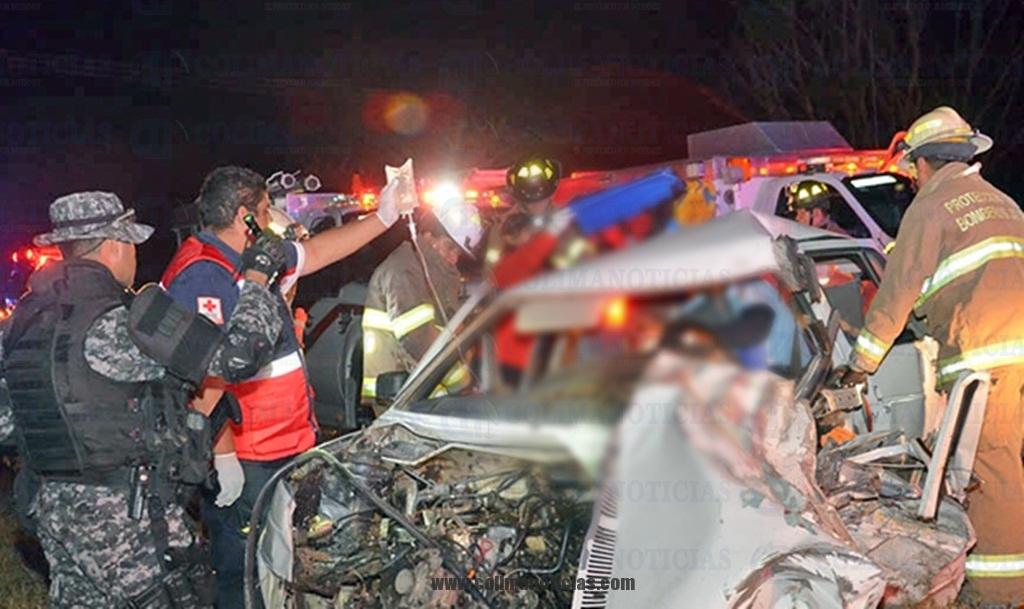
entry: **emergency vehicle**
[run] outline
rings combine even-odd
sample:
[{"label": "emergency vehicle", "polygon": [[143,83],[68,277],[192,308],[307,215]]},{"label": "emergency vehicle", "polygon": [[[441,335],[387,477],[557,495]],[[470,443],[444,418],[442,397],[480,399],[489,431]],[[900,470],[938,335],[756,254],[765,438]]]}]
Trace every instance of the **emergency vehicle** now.
[{"label": "emergency vehicle", "polygon": [[[886,162],[892,157],[889,150],[855,150],[829,122],[754,122],[688,136],[689,159],[608,171],[576,172],[561,181],[552,199],[557,206],[617,208],[615,224],[641,213],[651,201],[634,200],[629,192],[602,200],[587,200],[600,192],[611,192],[618,186],[678,177],[686,187],[672,203],[677,208],[700,207],[694,223],[742,209],[793,219],[791,202],[795,186],[814,182],[829,196],[832,219],[851,237],[864,240],[881,253],[894,240],[902,215],[914,197],[914,183]],[[337,295],[324,294],[310,309],[307,346],[311,378],[316,390],[317,413],[322,425],[344,429],[354,427],[358,405],[361,349],[358,327],[365,288],[359,281],[347,283]],[[487,210],[496,215],[512,205],[505,191],[506,169],[474,169],[457,179],[427,179],[420,182],[421,201],[428,206],[457,196],[479,206],[487,224]],[[562,244],[554,254],[553,267],[566,268],[585,255],[586,241],[576,236],[571,243]],[[608,242],[626,244],[629,239],[604,239]]]},{"label": "emergency vehicle", "polygon": [[[790,201],[798,185],[817,184],[830,200],[832,218],[850,237],[873,240],[881,251],[895,239],[899,223],[915,192],[915,184],[892,163],[891,149],[855,149],[828,121],[792,121],[788,122],[754,122],[688,135],[688,158],[615,170],[576,171],[561,180],[552,201],[560,207],[582,196],[630,182],[667,168],[687,182],[686,204],[706,207],[707,214],[696,214],[701,220],[742,209],[794,219]],[[473,169],[456,180],[426,180],[421,186],[421,198],[425,204],[459,195],[483,209],[505,210],[512,205],[504,189],[506,169]]]},{"label": "emergency vehicle", "polygon": [[561,182],[554,199],[558,204],[591,192],[630,181],[659,169],[669,168],[687,182],[687,195],[693,203],[707,205],[709,217],[739,210],[748,210],[792,219],[791,194],[797,186],[809,182],[818,184],[830,198],[832,218],[850,237],[873,240],[881,251],[896,238],[899,223],[915,192],[914,182],[890,163],[891,149],[856,150],[828,121],[806,121],[802,122],[754,122],[688,135],[689,158],[656,164],[610,171],[575,172]]}]

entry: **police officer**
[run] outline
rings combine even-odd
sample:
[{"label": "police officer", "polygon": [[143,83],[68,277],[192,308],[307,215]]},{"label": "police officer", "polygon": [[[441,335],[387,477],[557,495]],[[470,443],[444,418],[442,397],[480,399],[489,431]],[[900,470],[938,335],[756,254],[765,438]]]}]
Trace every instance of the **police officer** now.
[{"label": "police officer", "polygon": [[239,268],[244,276],[237,311],[226,333],[177,305],[159,287],[151,286],[133,296],[129,289],[136,275],[136,245],[150,237],[154,229],[138,223],[114,193],[82,192],[58,198],[49,208],[53,231],[36,237],[36,244],[58,244],[65,257],[31,276],[28,293],[20,302],[3,337],[3,376],[7,383],[15,430],[26,466],[43,479],[33,504],[33,518],[50,567],[50,603],[52,607],[180,608],[210,606],[212,599],[211,575],[185,513],[175,500],[188,491],[180,485],[200,482],[208,475],[211,431],[207,417],[186,408],[191,391],[208,370],[238,380],[256,372],[282,327],[265,283],[285,263],[281,245],[268,239],[247,251]]},{"label": "police officer", "polygon": [[[480,240],[482,232],[478,209],[458,198],[438,204],[417,221],[418,245],[406,242],[395,249],[375,270],[370,280],[362,322],[363,334],[363,370],[362,393],[365,403],[372,407],[376,405],[378,375],[386,372],[411,371],[425,353],[456,308],[461,287],[461,278],[456,267],[460,257],[472,254]],[[458,365],[442,382],[447,391],[453,391],[465,386],[470,381],[468,368]]]}]

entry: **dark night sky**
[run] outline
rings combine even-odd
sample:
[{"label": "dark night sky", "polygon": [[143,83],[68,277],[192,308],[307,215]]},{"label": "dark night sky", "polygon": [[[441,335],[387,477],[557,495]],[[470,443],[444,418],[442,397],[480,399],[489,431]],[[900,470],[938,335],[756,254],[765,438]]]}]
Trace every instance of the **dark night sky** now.
[{"label": "dark night sky", "polygon": [[[626,1],[509,2],[462,0],[427,2],[361,2],[318,0],[189,3],[182,0],[138,0],[102,4],[14,0],[0,4],[0,132],[4,133],[0,149],[1,250],[45,227],[47,206],[56,196],[81,189],[113,190],[161,231],[141,252],[142,278],[151,278],[168,258],[173,240],[167,226],[174,205],[193,199],[205,172],[220,164],[245,164],[266,175],[278,169],[306,169],[321,175],[327,188],[346,188],[355,169],[370,183],[382,180],[381,164],[414,157],[420,176],[456,168],[501,166],[528,152],[556,155],[570,170],[631,165],[684,156],[686,133],[745,121],[746,115],[721,94],[720,57],[737,28],[732,2]],[[430,117],[412,134],[396,133],[385,117],[386,101],[403,90],[420,96]]]},{"label": "dark night sky", "polygon": [[[327,186],[345,188],[354,169],[371,181],[380,179],[381,163],[413,156],[421,172],[504,163],[535,150],[559,155],[570,168],[629,164],[685,154],[685,130],[736,122],[736,113],[706,107],[687,79],[703,68],[700,59],[714,53],[715,38],[697,34],[728,27],[728,10],[700,8],[704,3],[558,3],[447,1],[414,3],[308,1],[191,4],[180,0],[140,0],[110,4],[100,12],[93,3],[18,2],[4,3],[0,69],[3,145],[0,149],[0,201],[4,207],[0,236],[8,245],[45,226],[45,207],[59,194],[84,189],[113,190],[138,209],[142,218],[165,227],[173,204],[192,199],[205,172],[221,163],[245,164],[265,174],[280,168],[312,170],[324,177]],[[429,103],[430,119],[417,135],[394,134],[374,116],[374,100],[399,91],[412,91]],[[644,91],[642,81],[652,73],[663,81],[658,91]],[[165,257],[166,242],[150,246]],[[658,106],[666,106],[661,118],[649,115]]]}]

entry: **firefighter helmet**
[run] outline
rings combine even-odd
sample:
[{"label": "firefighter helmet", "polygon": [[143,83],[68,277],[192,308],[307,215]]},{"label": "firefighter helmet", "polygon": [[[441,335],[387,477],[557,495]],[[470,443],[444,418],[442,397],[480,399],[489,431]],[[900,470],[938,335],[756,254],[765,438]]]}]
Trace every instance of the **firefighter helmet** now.
[{"label": "firefighter helmet", "polygon": [[506,177],[506,182],[512,194],[518,201],[526,203],[536,202],[551,196],[556,190],[558,181],[561,176],[561,168],[558,162],[550,159],[538,158],[533,158],[517,164],[510,168]]},{"label": "firefighter helmet", "polygon": [[947,106],[941,106],[927,113],[915,120],[906,133],[900,146],[909,161],[924,157],[946,160],[969,160],[974,156],[990,149],[993,143],[992,139],[976,130],[953,109]]},{"label": "firefighter helmet", "polygon": [[479,210],[476,206],[467,203],[459,198],[453,198],[433,207],[432,211],[438,221],[452,239],[464,250],[470,255],[474,255],[475,250],[481,239],[483,231]]},{"label": "firefighter helmet", "polygon": [[803,181],[789,186],[789,199],[791,210],[795,212],[798,209],[813,209],[818,208],[828,211],[831,203],[831,196],[828,187],[823,183],[816,181]]}]

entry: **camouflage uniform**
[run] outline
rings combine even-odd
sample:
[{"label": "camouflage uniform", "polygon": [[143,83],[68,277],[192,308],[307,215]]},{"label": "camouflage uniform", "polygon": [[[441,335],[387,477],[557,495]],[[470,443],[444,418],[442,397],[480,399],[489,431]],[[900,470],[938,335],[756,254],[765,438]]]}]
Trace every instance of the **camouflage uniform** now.
[{"label": "camouflage uniform", "polygon": [[[148,515],[139,520],[129,519],[127,492],[107,487],[70,483],[45,481],[36,497],[34,510],[39,536],[50,567],[50,607],[119,607],[123,600],[140,594],[154,584],[161,571]],[[188,547],[192,542],[194,525],[179,505],[169,505],[165,516],[169,530],[168,544],[172,547]]]},{"label": "camouflage uniform", "polygon": [[[154,586],[163,572],[147,508],[140,520],[129,518],[127,489],[50,480],[43,482],[31,509],[50,568],[51,583],[49,593],[51,607],[124,607],[128,599],[139,595]],[[122,382],[144,382],[160,379],[165,373],[165,368],[142,352],[131,339],[128,329],[128,309],[122,306],[111,310],[96,319],[86,334],[84,356],[90,368],[107,378]],[[244,282],[240,292],[238,307],[226,329],[225,342],[217,351],[210,366],[210,374],[221,375],[226,365],[224,346],[245,340],[243,333],[256,331],[269,345],[275,342],[281,329],[275,297],[266,288],[251,282]],[[168,528],[168,543],[171,548],[190,546],[194,539],[194,524],[179,505],[166,505],[165,518]],[[11,408],[9,403],[0,403],[0,433],[10,433]]]},{"label": "camouflage uniform", "polygon": [[[126,599],[144,592],[162,574],[147,513],[139,520],[129,519],[127,490],[71,483],[48,481],[43,483],[33,507],[40,539],[51,568],[50,602],[52,607],[116,607]],[[127,308],[120,307],[96,319],[87,337],[85,356],[91,368],[106,377],[123,382],[139,382],[160,379],[164,374],[164,367],[143,354],[128,335]],[[226,341],[239,339],[233,328],[259,328],[270,345],[274,343],[280,330],[274,297],[262,286],[247,281],[242,287],[238,308],[227,329]],[[192,543],[195,526],[179,505],[169,505],[166,514],[170,547],[186,547]],[[220,375],[223,363],[219,352],[211,366],[211,374]]]}]

